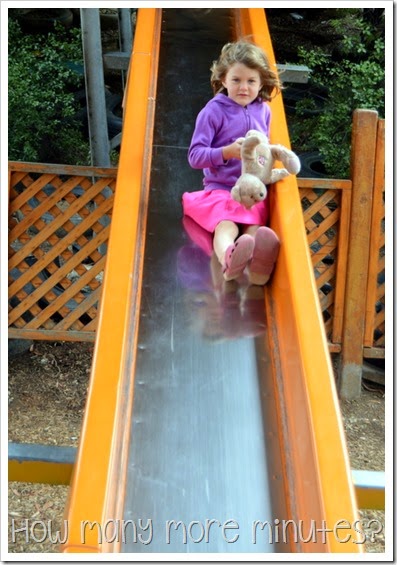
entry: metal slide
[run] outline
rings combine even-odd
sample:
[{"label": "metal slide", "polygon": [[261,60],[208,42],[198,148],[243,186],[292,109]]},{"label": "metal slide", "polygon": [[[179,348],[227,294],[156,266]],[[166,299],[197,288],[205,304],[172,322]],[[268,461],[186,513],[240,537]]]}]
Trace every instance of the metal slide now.
[{"label": "metal slide", "polygon": [[[249,34],[274,57],[263,9],[153,9],[140,9],[126,95],[122,146],[99,326],[85,417],[65,521],[69,538],[61,550],[68,552],[187,553],[360,552],[354,529],[357,512],[335,389],[313,279],[295,179],[290,178],[273,187],[271,197],[272,225],[281,236],[282,250],[273,281],[266,289],[250,287],[246,281],[224,285],[218,263],[211,258],[208,237],[192,222],[182,218],[181,194],[201,187],[202,172],[189,169],[187,151],[198,111],[210,97],[209,68],[225,42]],[[274,104],[272,139],[289,144],[281,98]]]}]

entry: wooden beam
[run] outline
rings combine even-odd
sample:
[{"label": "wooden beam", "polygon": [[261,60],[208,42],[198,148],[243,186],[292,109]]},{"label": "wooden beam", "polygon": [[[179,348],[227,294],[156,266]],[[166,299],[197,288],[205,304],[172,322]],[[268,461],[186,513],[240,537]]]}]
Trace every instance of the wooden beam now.
[{"label": "wooden beam", "polygon": [[355,488],[358,506],[360,509],[385,510],[385,472],[375,471],[352,470],[353,483]]},{"label": "wooden beam", "polygon": [[303,65],[281,64],[277,64],[276,66],[280,75],[280,78],[283,83],[287,82],[294,83],[308,83],[310,76],[311,71],[308,66]]},{"label": "wooden beam", "polygon": [[110,52],[104,53],[103,58],[104,65],[106,69],[123,70],[127,71],[129,66],[130,58],[130,53],[118,51],[116,52]]},{"label": "wooden beam", "polygon": [[378,115],[377,111],[360,109],[354,111],[353,118],[351,168],[352,189],[349,251],[347,265],[342,354],[342,368],[339,386],[341,396],[347,399],[357,398],[361,392],[362,368],[367,286],[370,250],[370,232],[372,209]]},{"label": "wooden beam", "polygon": [[76,455],[76,448],[67,446],[54,446],[39,444],[30,444],[8,443],[8,477],[9,481],[69,485]]}]

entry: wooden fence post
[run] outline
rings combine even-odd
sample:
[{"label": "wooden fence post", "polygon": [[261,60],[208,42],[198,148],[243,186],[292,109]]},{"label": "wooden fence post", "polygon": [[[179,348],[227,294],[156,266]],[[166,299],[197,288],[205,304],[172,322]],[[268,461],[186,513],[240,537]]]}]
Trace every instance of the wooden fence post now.
[{"label": "wooden fence post", "polygon": [[371,110],[359,110],[354,111],[353,118],[351,165],[352,195],[349,250],[347,264],[346,286],[341,363],[342,363],[339,382],[339,390],[341,397],[349,399],[356,398],[361,394],[361,388],[364,332],[365,328],[366,296],[370,249],[370,234],[377,134],[378,112]]},{"label": "wooden fence post", "polygon": [[[364,341],[364,357],[369,357],[382,358],[385,354],[384,346],[385,342],[385,318],[384,301],[385,283],[378,280],[380,272],[385,269],[385,256],[381,251],[385,244],[384,224],[382,229],[382,220],[385,216],[385,204],[384,200],[385,182],[385,119],[379,119],[378,123],[375,170],[374,177],[374,186],[372,211],[371,240],[371,251],[369,261],[367,296],[366,319]],[[374,331],[380,329],[383,335],[375,339]],[[383,299],[383,307],[378,310],[376,308],[377,303],[381,304]]]}]

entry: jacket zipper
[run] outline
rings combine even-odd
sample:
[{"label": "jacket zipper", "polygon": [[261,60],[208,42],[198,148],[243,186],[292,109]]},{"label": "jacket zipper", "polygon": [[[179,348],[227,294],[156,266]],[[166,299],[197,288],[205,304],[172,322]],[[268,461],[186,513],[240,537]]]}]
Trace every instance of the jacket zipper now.
[{"label": "jacket zipper", "polygon": [[246,128],[246,132],[251,129],[250,126],[250,115],[247,107],[245,107],[243,108],[244,112],[247,126]]}]

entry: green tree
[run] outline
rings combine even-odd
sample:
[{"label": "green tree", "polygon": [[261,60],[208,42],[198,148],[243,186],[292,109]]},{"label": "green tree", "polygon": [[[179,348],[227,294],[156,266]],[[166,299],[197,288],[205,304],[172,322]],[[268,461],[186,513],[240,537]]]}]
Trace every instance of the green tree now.
[{"label": "green tree", "polygon": [[[307,131],[306,140],[310,139],[311,147],[306,146],[307,150],[318,149],[322,155],[327,173],[331,176],[344,178],[349,176],[351,129],[353,111],[358,108],[377,110],[380,117],[384,117],[385,106],[384,97],[385,59],[384,22],[379,16],[375,22],[365,17],[365,10],[336,10],[342,15],[330,23],[343,35],[331,54],[320,48],[311,50],[299,49],[300,62],[312,68],[311,81],[314,85],[325,86],[329,91],[322,113],[295,131],[301,137],[303,128]],[[303,100],[297,104],[297,115],[303,117],[308,101]],[[291,130],[292,141],[296,146],[299,142]]]},{"label": "green tree", "polygon": [[61,26],[55,27],[54,32],[35,34],[29,34],[22,32],[18,21],[11,17],[8,23],[9,32],[8,53],[8,144],[10,160],[60,162],[75,164],[85,164],[89,157],[89,146],[74,118],[77,108],[73,92],[83,86],[83,74],[77,71],[77,65],[82,65],[82,50],[80,29],[67,30]]}]

